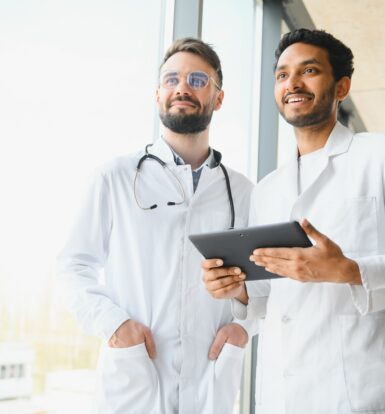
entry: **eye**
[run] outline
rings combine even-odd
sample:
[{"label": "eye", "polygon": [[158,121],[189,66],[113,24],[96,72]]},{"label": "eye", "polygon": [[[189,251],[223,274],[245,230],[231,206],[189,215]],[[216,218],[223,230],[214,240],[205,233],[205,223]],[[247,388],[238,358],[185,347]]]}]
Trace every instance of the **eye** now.
[{"label": "eye", "polygon": [[313,74],[317,73],[317,70],[315,68],[309,67],[310,68],[306,68],[304,71],[305,74]]},{"label": "eye", "polygon": [[204,88],[207,84],[209,78],[207,74],[202,72],[194,72],[189,75],[188,80],[189,86],[194,89],[200,89]]},{"label": "eye", "polygon": [[283,72],[279,72],[281,73],[276,74],[276,79],[278,80],[282,80],[286,78],[287,77],[287,73]]},{"label": "eye", "polygon": [[162,84],[164,87],[168,87],[168,88],[176,86],[179,82],[178,76],[174,75],[172,76],[167,76],[163,78]]}]

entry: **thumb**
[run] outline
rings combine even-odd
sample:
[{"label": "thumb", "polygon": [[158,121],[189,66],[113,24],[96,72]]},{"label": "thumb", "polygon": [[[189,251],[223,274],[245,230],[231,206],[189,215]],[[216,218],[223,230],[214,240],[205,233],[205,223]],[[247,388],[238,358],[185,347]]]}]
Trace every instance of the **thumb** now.
[{"label": "thumb", "polygon": [[221,351],[225,342],[226,342],[226,336],[220,332],[218,332],[213,342],[209,351],[209,359],[213,360],[217,358]]},{"label": "thumb", "polygon": [[316,245],[318,245],[324,243],[327,239],[327,237],[316,229],[306,218],[305,218],[300,221],[300,224],[302,228],[309,237],[315,241]]},{"label": "thumb", "polygon": [[151,332],[149,329],[144,331],[144,338],[145,344],[148,354],[151,359],[154,359],[156,356],[156,348],[152,333]]}]

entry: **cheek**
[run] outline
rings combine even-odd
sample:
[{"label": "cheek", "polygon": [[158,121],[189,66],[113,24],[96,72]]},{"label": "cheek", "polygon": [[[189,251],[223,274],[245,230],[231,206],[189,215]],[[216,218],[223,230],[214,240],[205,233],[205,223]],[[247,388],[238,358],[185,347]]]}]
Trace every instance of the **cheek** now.
[{"label": "cheek", "polygon": [[281,85],[275,84],[274,90],[274,94],[276,102],[279,105],[281,105],[283,96],[284,96],[284,89]]},{"label": "cheek", "polygon": [[169,102],[170,97],[170,93],[168,92],[160,91],[157,96],[157,100],[156,100],[159,107],[166,107],[168,100]]}]

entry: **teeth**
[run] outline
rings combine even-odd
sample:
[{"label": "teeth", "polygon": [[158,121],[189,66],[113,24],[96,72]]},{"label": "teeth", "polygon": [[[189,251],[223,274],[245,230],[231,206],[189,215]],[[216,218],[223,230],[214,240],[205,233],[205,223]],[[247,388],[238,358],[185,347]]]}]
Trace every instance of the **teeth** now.
[{"label": "teeth", "polygon": [[290,103],[303,102],[308,100],[310,98],[306,98],[302,97],[303,98],[295,97],[297,98],[292,97],[294,98],[290,98],[285,102]]}]

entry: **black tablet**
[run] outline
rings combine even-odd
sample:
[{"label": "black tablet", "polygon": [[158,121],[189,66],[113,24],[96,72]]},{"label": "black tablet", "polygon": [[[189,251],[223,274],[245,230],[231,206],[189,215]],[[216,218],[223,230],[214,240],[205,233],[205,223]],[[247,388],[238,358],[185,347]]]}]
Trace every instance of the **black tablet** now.
[{"label": "black tablet", "polygon": [[236,266],[241,268],[246,275],[246,280],[253,280],[270,279],[280,277],[277,275],[266,271],[263,267],[255,265],[254,262],[250,262],[249,257],[252,253],[254,249],[264,247],[312,247],[311,242],[297,221],[289,222],[266,225],[209,233],[195,234],[189,236],[190,240],[205,258],[221,258],[224,262],[224,266]]}]

